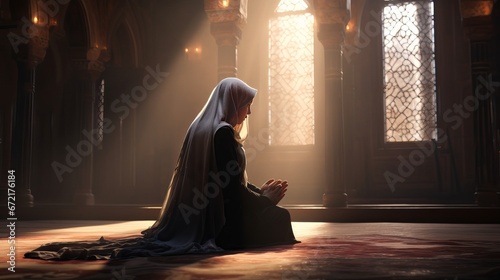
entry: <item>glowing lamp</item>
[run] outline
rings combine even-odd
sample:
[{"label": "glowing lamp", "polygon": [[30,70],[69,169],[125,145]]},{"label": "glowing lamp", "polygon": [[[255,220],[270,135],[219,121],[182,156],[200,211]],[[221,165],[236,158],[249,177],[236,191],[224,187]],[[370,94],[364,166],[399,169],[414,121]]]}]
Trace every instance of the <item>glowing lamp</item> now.
[{"label": "glowing lamp", "polygon": [[201,47],[190,47],[192,48],[186,47],[184,50],[186,56],[188,60],[197,60],[201,59],[201,55],[202,51]]},{"label": "glowing lamp", "polygon": [[229,7],[229,0],[220,0],[219,3],[219,4],[222,8],[226,8]]}]

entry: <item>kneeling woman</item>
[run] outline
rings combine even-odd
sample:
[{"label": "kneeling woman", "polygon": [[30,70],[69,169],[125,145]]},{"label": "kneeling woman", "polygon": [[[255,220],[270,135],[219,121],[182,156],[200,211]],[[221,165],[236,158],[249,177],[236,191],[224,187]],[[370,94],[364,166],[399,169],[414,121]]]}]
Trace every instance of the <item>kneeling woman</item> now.
[{"label": "kneeling woman", "polygon": [[251,112],[251,105],[257,91],[237,78],[225,78],[217,85],[210,96],[209,100],[190,126],[184,141],[161,216],[151,228],[145,231],[145,235],[166,241],[178,240],[180,245],[190,247],[196,244],[206,249],[213,246],[231,249],[279,244],[291,244],[296,242],[291,226],[290,216],[287,210],[276,205],[284,196],[288,185],[286,181],[270,179],[259,188],[247,182],[245,169],[246,165],[245,153],[242,145],[248,130],[247,117]]},{"label": "kneeling woman", "polygon": [[270,179],[259,188],[247,182],[245,169],[246,165],[245,153],[242,145],[247,132],[247,117],[251,112],[251,105],[257,91],[237,78],[225,78],[215,87],[205,105],[188,129],[166,197],[159,218],[150,228],[144,231],[142,237],[109,241],[102,238],[96,242],[80,242],[50,243],[25,254],[25,257],[56,260],[69,259],[96,259],[125,258],[137,256],[157,256],[178,254],[218,252],[227,249],[239,249],[280,244],[292,244],[297,242],[292,231],[290,216],[287,210],[276,205],[284,196],[288,185],[286,181]]}]

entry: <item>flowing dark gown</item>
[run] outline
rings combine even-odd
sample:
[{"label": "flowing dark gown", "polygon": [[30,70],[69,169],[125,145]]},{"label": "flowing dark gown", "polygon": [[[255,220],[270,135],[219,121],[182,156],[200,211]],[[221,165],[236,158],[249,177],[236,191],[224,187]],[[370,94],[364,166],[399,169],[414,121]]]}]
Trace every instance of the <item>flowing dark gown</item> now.
[{"label": "flowing dark gown", "polygon": [[[260,195],[260,189],[250,183],[245,186],[241,183],[243,174],[240,172],[230,177],[229,183],[223,190],[225,223],[221,231],[216,240],[216,244],[226,249],[236,249],[277,244],[291,244],[296,242],[291,226],[291,220],[289,212],[285,209],[275,205],[266,197]],[[240,144],[234,138],[233,130],[229,127],[225,126],[216,131],[214,143],[218,170],[223,170],[232,162],[242,162],[237,150],[241,149]]]},{"label": "flowing dark gown", "polygon": [[46,244],[32,251],[25,253],[25,257],[55,260],[84,259],[113,259],[146,256],[161,256],[181,254],[206,253],[220,252],[224,250],[239,249],[280,244],[292,244],[297,242],[292,232],[290,216],[287,210],[273,204],[270,199],[261,195],[261,190],[246,182],[246,163],[245,154],[240,140],[241,134],[241,124],[234,127],[228,123],[236,123],[238,112],[253,100],[257,91],[236,78],[225,78],[215,87],[207,103],[188,129],[160,216],[150,228],[142,232],[143,236],[139,237],[108,240],[102,237],[97,241],[57,242]]}]

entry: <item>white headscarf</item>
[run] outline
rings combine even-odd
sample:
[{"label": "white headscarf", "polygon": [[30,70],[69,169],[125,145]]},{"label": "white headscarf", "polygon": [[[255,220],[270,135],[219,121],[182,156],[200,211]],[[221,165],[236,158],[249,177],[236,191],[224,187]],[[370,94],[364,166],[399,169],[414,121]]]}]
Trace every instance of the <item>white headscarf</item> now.
[{"label": "white headscarf", "polygon": [[[159,241],[164,242],[174,250],[205,251],[221,250],[215,245],[214,241],[225,222],[224,213],[224,205],[221,189],[215,194],[212,188],[207,194],[207,187],[213,180],[212,175],[218,173],[214,149],[214,137],[217,130],[225,125],[234,128],[236,140],[242,143],[246,136],[248,127],[246,118],[241,124],[237,124],[239,110],[251,103],[256,94],[256,90],[237,78],[224,78],[213,90],[207,102],[190,126],[187,132],[160,216],[151,228],[144,232],[145,237],[151,237]],[[244,170],[244,153],[241,165]]]}]

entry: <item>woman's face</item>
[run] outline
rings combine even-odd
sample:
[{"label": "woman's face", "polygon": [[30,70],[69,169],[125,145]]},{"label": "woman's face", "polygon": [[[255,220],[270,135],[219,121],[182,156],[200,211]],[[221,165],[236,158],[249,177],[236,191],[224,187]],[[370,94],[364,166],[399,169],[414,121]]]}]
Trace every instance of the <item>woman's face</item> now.
[{"label": "woman's face", "polygon": [[250,108],[252,103],[251,102],[241,108],[238,112],[238,120],[237,124],[241,124],[246,119],[247,115],[251,114],[251,108]]}]

